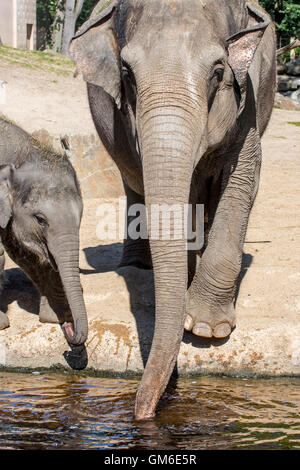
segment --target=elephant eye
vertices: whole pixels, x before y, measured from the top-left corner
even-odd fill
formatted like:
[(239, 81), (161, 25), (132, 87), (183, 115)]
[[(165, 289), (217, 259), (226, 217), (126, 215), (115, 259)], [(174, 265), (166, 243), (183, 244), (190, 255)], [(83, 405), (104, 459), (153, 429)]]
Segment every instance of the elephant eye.
[(219, 67), (214, 70), (213, 78), (215, 76), (220, 83), (223, 79), (224, 73), (224, 68)]
[(127, 75), (128, 78), (132, 79), (134, 76), (131, 66), (123, 59), (122, 60), (122, 71), (123, 75)]
[(47, 226), (47, 222), (43, 216), (39, 214), (34, 214), (33, 216), (36, 220), (40, 226), (45, 227)]

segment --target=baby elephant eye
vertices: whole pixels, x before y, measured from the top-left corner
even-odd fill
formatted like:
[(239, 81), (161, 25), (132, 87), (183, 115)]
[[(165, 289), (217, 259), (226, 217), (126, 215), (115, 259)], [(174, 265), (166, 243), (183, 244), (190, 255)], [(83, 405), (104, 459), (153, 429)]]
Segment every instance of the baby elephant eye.
[(41, 225), (43, 227), (47, 226), (47, 223), (44, 217), (38, 214), (34, 214), (34, 217), (40, 226)]
[(217, 68), (216, 68), (214, 72), (214, 77), (216, 77), (219, 82), (223, 80), (224, 72), (224, 68), (219, 68), (221, 67)]

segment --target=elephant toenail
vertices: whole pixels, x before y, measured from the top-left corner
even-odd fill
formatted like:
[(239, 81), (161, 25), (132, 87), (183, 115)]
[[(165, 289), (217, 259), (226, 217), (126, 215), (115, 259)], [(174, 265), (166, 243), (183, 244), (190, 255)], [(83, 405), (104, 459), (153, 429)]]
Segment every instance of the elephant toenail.
[(187, 314), (186, 314), (184, 326), (185, 330), (190, 331), (192, 330), (193, 324), (193, 320), (191, 316)]
[(211, 327), (208, 324), (204, 323), (198, 323), (194, 326), (193, 330), (193, 333), (198, 336), (209, 338), (212, 337), (212, 331)]
[(231, 332), (231, 326), (228, 324), (230, 323), (223, 323), (216, 326), (213, 332), (214, 337), (219, 338), (223, 338), (229, 336)]

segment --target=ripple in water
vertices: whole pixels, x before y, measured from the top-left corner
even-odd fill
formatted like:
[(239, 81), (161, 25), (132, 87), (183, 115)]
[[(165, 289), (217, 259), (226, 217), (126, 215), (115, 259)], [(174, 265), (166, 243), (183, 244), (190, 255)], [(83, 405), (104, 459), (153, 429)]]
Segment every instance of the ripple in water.
[(299, 379), (237, 379), (209, 377), (178, 379), (175, 386), (164, 397), (157, 415), (153, 420), (141, 423), (134, 420), (133, 413), (136, 390), (140, 380), (77, 376), (72, 374), (20, 374), (1, 372), (0, 377), (0, 449), (187, 449), (192, 450), (211, 449), (300, 449), (300, 417)]

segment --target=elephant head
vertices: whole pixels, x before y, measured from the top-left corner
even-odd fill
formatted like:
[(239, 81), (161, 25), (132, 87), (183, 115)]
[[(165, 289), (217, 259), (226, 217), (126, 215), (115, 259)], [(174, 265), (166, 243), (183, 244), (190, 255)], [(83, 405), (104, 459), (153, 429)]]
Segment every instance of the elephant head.
[[(265, 30), (270, 22), (269, 18), (255, 1), (233, 0), (187, 0), (183, 1), (157, 0), (133, 0), (113, 1), (99, 2), (88, 21), (83, 25), (71, 42), (70, 52), (78, 70), (87, 82), (90, 90), (95, 86), (101, 87), (114, 103), (115, 113), (121, 112), (129, 122), (128, 129), (133, 129), (130, 137), (139, 154), (142, 165), (145, 201), (148, 209), (154, 204), (175, 204), (181, 208), (189, 202), (192, 175), (199, 161), (224, 146), (235, 130), (237, 122), (241, 117), (245, 108), (249, 83), (248, 71)], [(136, 398), (136, 418), (143, 419), (153, 415), (158, 401), (168, 382), (176, 361), (184, 329), (185, 296), (187, 284), (186, 239), (174, 239), (174, 223), (168, 240), (151, 238), (151, 219), (149, 225), (149, 237), (154, 270), (156, 309), (155, 331), (151, 351)]]
[(87, 319), (79, 275), (79, 231), (82, 213), (82, 202), (80, 190), (74, 170), (67, 158), (62, 156), (55, 156), (44, 149), (37, 148), (31, 148), (26, 160), (20, 165), (9, 164), (0, 166), (0, 227), (1, 237), (5, 248), (10, 256), (26, 273), (36, 285), (41, 295), (48, 300), (49, 305), (60, 319), (68, 318), (72, 321), (64, 323), (64, 333), (70, 345), (81, 345), (86, 341), (88, 328)]

